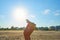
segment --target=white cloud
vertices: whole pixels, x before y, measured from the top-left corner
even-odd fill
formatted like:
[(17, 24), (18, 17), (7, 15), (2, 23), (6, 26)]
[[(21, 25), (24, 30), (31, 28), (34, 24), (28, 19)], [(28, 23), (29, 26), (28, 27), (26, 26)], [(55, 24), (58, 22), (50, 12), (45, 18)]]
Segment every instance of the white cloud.
[(53, 15), (58, 16), (60, 15), (60, 10), (56, 10), (54, 13), (56, 14)]
[(60, 14), (59, 13), (55, 13), (55, 16), (59, 16)]
[(49, 9), (45, 9), (43, 12), (43, 14), (48, 15), (50, 12), (54, 14), (52, 15), (59, 16), (60, 14), (60, 10), (52, 11)]
[(48, 15), (51, 10), (50, 9), (46, 9), (46, 11), (45, 9), (43, 13), (47, 15), (47, 13)]

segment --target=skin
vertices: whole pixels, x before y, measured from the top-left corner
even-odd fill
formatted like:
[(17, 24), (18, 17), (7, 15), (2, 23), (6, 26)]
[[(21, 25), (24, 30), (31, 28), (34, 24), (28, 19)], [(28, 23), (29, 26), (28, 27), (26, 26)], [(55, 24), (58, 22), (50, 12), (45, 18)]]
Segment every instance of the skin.
[(30, 37), (31, 34), (34, 30), (34, 23), (33, 23), (28, 20), (26, 20), (28, 24), (27, 25), (24, 31), (24, 36), (25, 40), (31, 40)]

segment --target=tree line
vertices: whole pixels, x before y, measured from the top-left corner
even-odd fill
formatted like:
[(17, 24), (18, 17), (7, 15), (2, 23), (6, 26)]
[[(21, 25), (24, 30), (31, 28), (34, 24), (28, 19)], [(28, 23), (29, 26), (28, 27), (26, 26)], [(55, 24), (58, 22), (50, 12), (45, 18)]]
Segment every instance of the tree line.
[[(46, 31), (60, 31), (60, 24), (59, 26), (55, 26), (45, 27), (36, 27), (35, 30), (39, 30)], [(11, 26), (11, 28), (1, 28), (0, 26), (0, 30), (24, 30), (26, 28), (24, 27), (19, 27), (21, 28), (17, 27)]]

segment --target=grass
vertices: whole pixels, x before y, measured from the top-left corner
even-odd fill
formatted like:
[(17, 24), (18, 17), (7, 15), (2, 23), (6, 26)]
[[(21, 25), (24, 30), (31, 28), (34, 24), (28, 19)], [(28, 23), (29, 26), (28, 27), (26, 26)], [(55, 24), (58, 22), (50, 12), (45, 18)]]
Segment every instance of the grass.
[[(60, 31), (37, 31), (35, 30), (31, 35), (31, 40), (60, 40)], [(0, 32), (0, 40), (24, 40), (23, 31), (24, 30), (8, 30), (4, 31), (5, 30), (1, 31)]]

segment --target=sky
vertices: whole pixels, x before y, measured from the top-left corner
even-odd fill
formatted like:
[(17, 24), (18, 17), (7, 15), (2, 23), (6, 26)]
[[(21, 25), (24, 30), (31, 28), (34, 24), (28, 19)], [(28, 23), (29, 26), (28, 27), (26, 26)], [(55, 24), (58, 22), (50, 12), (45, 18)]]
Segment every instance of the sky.
[(60, 25), (60, 0), (0, 0), (0, 27), (9, 27), (13, 26), (18, 27), (25, 27), (27, 23), (26, 24), (26, 19), (29, 19), (30, 21), (35, 23), (37, 27), (41, 27), (42, 26), (46, 27), (53, 26)]

